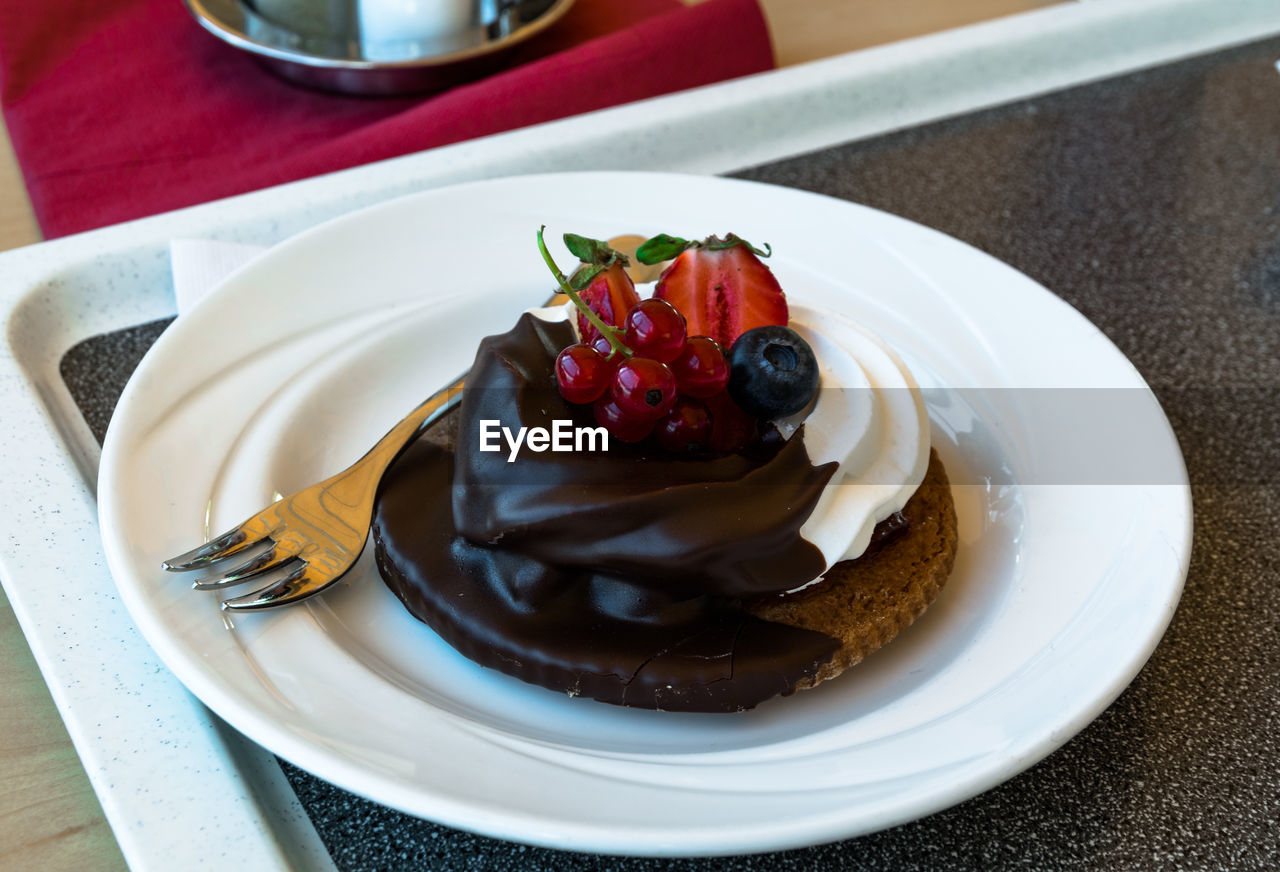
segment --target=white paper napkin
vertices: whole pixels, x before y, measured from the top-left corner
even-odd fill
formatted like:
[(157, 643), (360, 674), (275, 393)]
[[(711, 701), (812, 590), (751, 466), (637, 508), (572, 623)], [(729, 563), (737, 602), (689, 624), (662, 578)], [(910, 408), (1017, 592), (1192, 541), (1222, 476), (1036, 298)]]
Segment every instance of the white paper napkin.
[(178, 314), (184, 313), (215, 286), (234, 271), (266, 250), (265, 246), (225, 242), (203, 239), (174, 239), (170, 244), (172, 276)]

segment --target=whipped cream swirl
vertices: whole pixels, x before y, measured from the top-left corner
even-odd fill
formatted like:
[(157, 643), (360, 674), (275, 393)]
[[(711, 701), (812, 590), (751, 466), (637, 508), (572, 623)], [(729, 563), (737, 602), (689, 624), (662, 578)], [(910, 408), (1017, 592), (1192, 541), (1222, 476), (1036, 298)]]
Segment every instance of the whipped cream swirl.
[(858, 557), (867, 549), (875, 525), (902, 509), (924, 479), (930, 452), (929, 420), (921, 393), (905, 363), (876, 336), (842, 316), (791, 303), (789, 324), (813, 347), (820, 370), (818, 400), (810, 412), (776, 423), (787, 437), (803, 422), (805, 444), (812, 463), (819, 465), (834, 461), (839, 466), (807, 522), (800, 529), (801, 536), (821, 550), (829, 569), (834, 563)]

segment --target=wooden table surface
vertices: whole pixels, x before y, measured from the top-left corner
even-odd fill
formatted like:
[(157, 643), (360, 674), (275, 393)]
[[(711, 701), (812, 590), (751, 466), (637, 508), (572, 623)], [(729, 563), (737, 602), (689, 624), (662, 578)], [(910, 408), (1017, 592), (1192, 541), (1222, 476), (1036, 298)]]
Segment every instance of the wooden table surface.
[[(118, 872), (126, 866), (4, 594), (0, 590), (0, 868), (47, 872), (70, 869), (79, 872)], [(809, 0), (759, 0), (769, 24), (780, 67), (1049, 5), (1055, 0)], [(5, 131), (0, 123), (0, 252), (42, 240)], [(683, 0), (690, 5), (704, 0)]]

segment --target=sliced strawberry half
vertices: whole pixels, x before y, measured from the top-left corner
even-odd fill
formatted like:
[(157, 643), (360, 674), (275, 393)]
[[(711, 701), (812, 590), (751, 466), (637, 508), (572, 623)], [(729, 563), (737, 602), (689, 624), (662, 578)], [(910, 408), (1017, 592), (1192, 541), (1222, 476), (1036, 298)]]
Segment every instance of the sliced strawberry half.
[[(621, 328), (627, 313), (640, 299), (632, 281), (626, 271), (623, 262), (618, 261), (596, 273), (587, 286), (579, 292), (585, 304), (607, 324)], [(600, 331), (589, 322), (585, 314), (577, 312), (577, 323), (582, 341), (588, 344), (600, 336)]]
[(769, 325), (787, 326), (789, 317), (785, 295), (772, 271), (759, 258), (768, 254), (731, 233), (724, 238), (712, 237), (702, 242), (690, 242), (665, 236), (655, 237), (637, 252), (638, 259), (648, 263), (647, 257), (662, 260), (675, 256), (659, 280), (653, 295), (674, 305), (687, 318), (687, 335), (708, 335), (728, 350), (739, 335), (753, 328)]
[[(634, 284), (626, 269), (629, 263), (627, 257), (609, 246), (607, 242), (569, 233), (563, 236), (566, 247), (582, 264), (567, 281), (579, 295), (586, 306), (608, 325), (621, 328), (628, 312), (640, 300)], [(579, 312), (576, 317), (581, 341), (587, 345), (600, 336), (600, 330), (589, 321), (585, 313)]]

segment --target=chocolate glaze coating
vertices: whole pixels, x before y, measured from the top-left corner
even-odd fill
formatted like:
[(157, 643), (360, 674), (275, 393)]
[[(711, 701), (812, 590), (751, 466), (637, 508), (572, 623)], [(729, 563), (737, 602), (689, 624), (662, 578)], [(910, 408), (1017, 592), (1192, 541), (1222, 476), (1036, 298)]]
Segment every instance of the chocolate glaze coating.
[(647, 442), (632, 446), (612, 440), (608, 451), (521, 453), (515, 462), (508, 462), (508, 452), (479, 452), (481, 421), (495, 419), (514, 430), (521, 426), (550, 428), (557, 418), (595, 427), (589, 409), (564, 402), (554, 383), (555, 354), (575, 340), (568, 323), (549, 323), (525, 314), (511, 332), (485, 339), (479, 348), (462, 404), (452, 510), (459, 532), (473, 542), (496, 544), (559, 567), (606, 568), (644, 585), (688, 596), (694, 592), (743, 597), (792, 589), (817, 577), (826, 566), (821, 553), (797, 534), (835, 470), (835, 463), (813, 467), (801, 439), (757, 445), (749, 452), (697, 457), (671, 455)]

